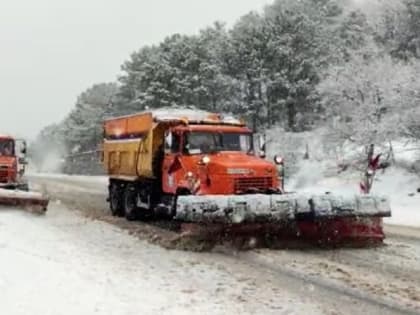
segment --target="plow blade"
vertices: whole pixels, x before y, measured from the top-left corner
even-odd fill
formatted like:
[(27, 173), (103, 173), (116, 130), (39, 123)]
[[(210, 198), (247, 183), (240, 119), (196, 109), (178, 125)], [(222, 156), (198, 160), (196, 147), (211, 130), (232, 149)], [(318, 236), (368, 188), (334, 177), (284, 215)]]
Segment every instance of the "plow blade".
[(331, 194), (319, 195), (297, 195), (291, 194), (273, 195), (254, 194), (256, 195), (237, 195), (225, 196), (221, 195), (203, 196), (179, 196), (177, 202), (176, 219), (186, 222), (205, 223), (224, 223), (231, 224), (265, 222), (282, 222), (302, 220), (308, 220), (353, 217), (384, 217), (391, 216), (390, 204), (386, 197), (369, 195), (337, 196)]
[(0, 189), (0, 206), (23, 208), (26, 209), (39, 212), (46, 212), (49, 201), (47, 197), (40, 193), (15, 190)]
[(180, 196), (177, 201), (177, 211), (175, 219), (183, 222), (183, 231), (188, 234), (210, 239), (215, 237), (250, 236), (260, 237), (270, 236), (289, 242), (296, 240), (320, 244), (334, 244), (348, 243), (352, 245), (361, 245), (373, 243), (381, 243), (385, 237), (382, 225), (382, 218), (391, 216), (391, 211), (388, 199), (381, 196), (365, 195), (339, 196), (331, 194), (319, 195), (286, 194), (282, 195), (260, 195), (205, 196)]

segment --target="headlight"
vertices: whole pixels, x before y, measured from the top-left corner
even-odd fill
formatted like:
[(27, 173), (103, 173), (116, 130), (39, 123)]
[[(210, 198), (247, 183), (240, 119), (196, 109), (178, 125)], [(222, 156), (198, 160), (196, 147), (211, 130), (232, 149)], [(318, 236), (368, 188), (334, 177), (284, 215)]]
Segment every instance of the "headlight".
[(281, 156), (277, 156), (277, 154), (274, 158), (274, 160), (275, 164), (279, 165), (283, 165), (284, 163), (284, 161), (282, 157)]
[(209, 156), (204, 156), (202, 159), (202, 163), (207, 165), (208, 164), (209, 164), (211, 160)]

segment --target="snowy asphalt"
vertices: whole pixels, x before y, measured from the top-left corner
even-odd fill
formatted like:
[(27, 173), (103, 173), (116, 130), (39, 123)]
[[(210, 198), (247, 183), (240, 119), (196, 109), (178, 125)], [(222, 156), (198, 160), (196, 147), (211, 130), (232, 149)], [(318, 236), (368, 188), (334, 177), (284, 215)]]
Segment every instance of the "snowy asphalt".
[[(131, 236), (117, 226), (97, 220), (88, 219), (79, 212), (70, 210), (68, 206), (54, 202), (45, 216), (37, 216), (23, 211), (2, 209), (0, 213), (0, 287), (2, 294), (2, 310), (6, 314), (158, 314), (329, 314), (420, 314), (420, 232), (402, 227), (392, 227), (386, 246), (374, 249), (310, 250), (256, 250), (238, 253), (220, 249), (211, 253), (197, 253), (168, 250)], [(87, 207), (101, 207), (103, 203), (103, 190), (105, 182), (38, 177), (32, 181), (40, 183), (55, 197), (59, 198), (60, 193), (71, 192), (79, 199), (79, 210), (83, 211), (83, 199)]]

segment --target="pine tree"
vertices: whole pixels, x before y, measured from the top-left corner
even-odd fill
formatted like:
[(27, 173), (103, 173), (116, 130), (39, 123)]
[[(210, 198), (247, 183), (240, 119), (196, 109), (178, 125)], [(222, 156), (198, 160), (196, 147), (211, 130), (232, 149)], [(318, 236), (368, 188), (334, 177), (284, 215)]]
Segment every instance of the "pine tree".
[(82, 93), (77, 99), (75, 107), (68, 116), (62, 123), (63, 135), (70, 153), (74, 153), (96, 149), (97, 145), (102, 138), (102, 124), (104, 119), (108, 116), (112, 115), (113, 110), (112, 108), (113, 100), (118, 91), (118, 86), (114, 83), (104, 83), (94, 85)]

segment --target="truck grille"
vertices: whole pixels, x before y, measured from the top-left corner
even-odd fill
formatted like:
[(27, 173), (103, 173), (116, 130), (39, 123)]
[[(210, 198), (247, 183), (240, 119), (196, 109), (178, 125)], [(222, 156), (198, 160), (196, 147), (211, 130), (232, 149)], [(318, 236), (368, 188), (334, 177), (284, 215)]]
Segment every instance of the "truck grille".
[(0, 183), (6, 183), (8, 180), (8, 167), (6, 166), (0, 166)]
[(254, 189), (263, 190), (271, 188), (273, 184), (273, 180), (272, 177), (246, 177), (242, 178), (236, 178), (234, 181), (234, 188), (238, 193), (238, 191), (243, 192), (245, 191)]

